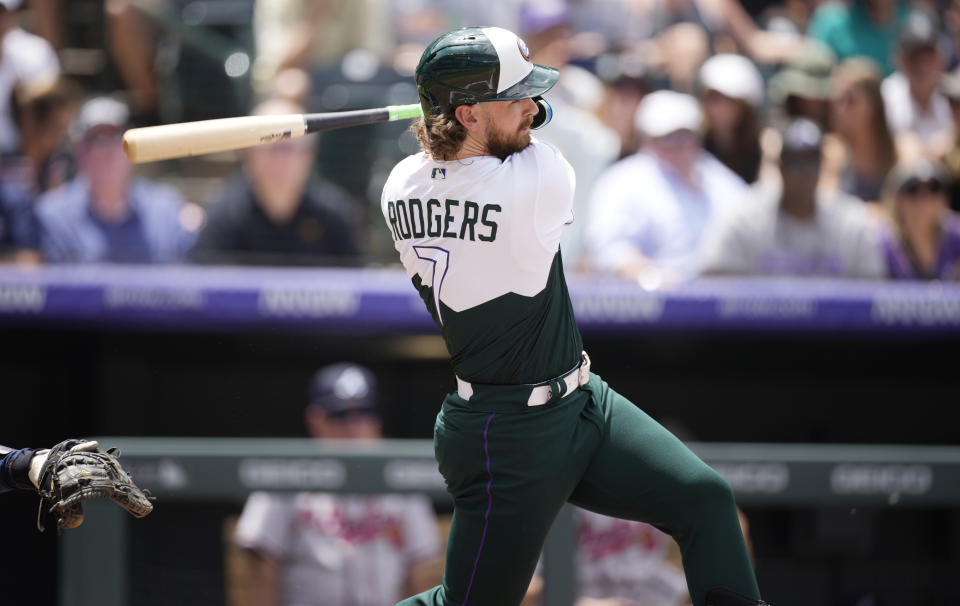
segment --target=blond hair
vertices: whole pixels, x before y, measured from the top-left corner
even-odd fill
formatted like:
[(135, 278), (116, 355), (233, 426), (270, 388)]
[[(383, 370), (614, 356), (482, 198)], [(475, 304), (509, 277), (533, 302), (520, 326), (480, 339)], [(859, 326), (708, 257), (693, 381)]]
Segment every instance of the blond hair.
[(422, 149), (437, 160), (454, 160), (467, 136), (467, 130), (455, 117), (454, 109), (442, 114), (432, 114), (428, 125), (423, 117), (416, 119), (409, 128), (415, 135)]
[(881, 91), (882, 76), (876, 64), (870, 60), (859, 56), (844, 61), (835, 67), (832, 76), (834, 89), (858, 90), (863, 93), (871, 109), (871, 130), (876, 140), (875, 158), (883, 175), (889, 173), (898, 161), (896, 146), (888, 124), (885, 106)]

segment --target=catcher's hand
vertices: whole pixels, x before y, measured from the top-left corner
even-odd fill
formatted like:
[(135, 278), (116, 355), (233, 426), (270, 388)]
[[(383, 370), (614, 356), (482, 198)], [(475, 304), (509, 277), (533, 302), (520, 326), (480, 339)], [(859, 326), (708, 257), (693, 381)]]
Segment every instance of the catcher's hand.
[(48, 451), (38, 451), (31, 462), (30, 479), (36, 486), (41, 497), (37, 523), (39, 530), (44, 531), (44, 516), (48, 514), (56, 519), (59, 531), (66, 528), (75, 528), (83, 522), (82, 502), (89, 499), (109, 498), (136, 517), (144, 517), (152, 511), (155, 498), (135, 485), (129, 474), (122, 468), (117, 458), (120, 454), (117, 449), (99, 450), (97, 442), (70, 439), (58, 444)]

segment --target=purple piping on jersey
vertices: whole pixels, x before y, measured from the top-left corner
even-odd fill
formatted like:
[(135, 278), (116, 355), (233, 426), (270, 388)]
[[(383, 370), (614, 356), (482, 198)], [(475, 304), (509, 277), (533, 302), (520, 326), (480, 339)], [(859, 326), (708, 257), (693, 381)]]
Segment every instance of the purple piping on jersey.
[(486, 488), (488, 499), (488, 505), (484, 515), (484, 524), (481, 538), (470, 579), (465, 595), (464, 599), (461, 606), (466, 606), (472, 586), (485, 541), (489, 522), (489, 517), (492, 507), (492, 495), (491, 490), (492, 480), (491, 463), (489, 453), (487, 436), (491, 420), (496, 416), (494, 412), (488, 417), (483, 434), (485, 459), (486, 459), (486, 468), (489, 478)]
[[(443, 322), (440, 309), (440, 293), (449, 265), (450, 252), (442, 247), (428, 246), (413, 246), (418, 259), (430, 261), (433, 265), (431, 281), (431, 285), (434, 289), (435, 306), (437, 312), (437, 316), (440, 320), (441, 326)], [(421, 256), (420, 251), (424, 249), (429, 249), (442, 251), (446, 256), (446, 262), (444, 266), (444, 270), (439, 283), (436, 282), (436, 270), (437, 260), (430, 257)]]

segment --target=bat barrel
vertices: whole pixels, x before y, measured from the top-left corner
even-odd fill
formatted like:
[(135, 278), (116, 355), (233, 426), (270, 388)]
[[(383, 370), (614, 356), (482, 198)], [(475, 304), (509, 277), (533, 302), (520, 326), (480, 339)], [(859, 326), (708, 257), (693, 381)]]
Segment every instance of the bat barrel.
[(353, 126), (412, 118), (420, 115), (420, 105), (409, 105), (340, 112), (268, 116), (251, 116), (191, 122), (132, 129), (123, 134), (123, 151), (131, 162), (140, 163), (226, 151), (274, 142), (315, 132)]
[(132, 129), (123, 134), (123, 150), (131, 162), (139, 163), (227, 151), (305, 135), (304, 115), (300, 114), (269, 116), (251, 116), (200, 121)]

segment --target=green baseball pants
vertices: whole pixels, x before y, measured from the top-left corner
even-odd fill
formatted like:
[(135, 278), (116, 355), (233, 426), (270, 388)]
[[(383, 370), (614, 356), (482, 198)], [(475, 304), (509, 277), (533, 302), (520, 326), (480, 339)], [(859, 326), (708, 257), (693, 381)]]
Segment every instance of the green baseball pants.
[(455, 502), (442, 585), (399, 603), (404, 606), (509, 606), (521, 603), (551, 525), (565, 501), (606, 515), (651, 523), (678, 541), (693, 605), (703, 606), (705, 593), (712, 587), (725, 587), (759, 600), (759, 592), (738, 522), (732, 491), (727, 483), (675, 437), (628, 400), (614, 391), (594, 373), (587, 384), (568, 396), (534, 408), (524, 405), (531, 388), (518, 386), (476, 386), (469, 403), (454, 393), (447, 396), (436, 421), (434, 444), (439, 467)]

